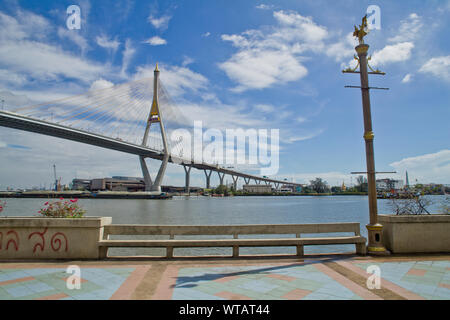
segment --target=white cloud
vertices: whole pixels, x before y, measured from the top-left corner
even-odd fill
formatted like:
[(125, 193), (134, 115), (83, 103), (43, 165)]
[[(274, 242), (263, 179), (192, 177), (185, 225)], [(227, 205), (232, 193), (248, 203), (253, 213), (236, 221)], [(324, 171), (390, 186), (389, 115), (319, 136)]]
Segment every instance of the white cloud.
[(411, 13), (408, 18), (400, 22), (400, 27), (395, 31), (396, 35), (388, 39), (388, 41), (396, 43), (400, 42), (411, 41), (415, 39), (419, 35), (423, 25), (421, 17), (415, 13)]
[(332, 44), (327, 47), (326, 52), (327, 56), (334, 57), (336, 62), (342, 61), (347, 58), (353, 56), (355, 53), (355, 47), (357, 46), (358, 42), (354, 36), (352, 32), (350, 32), (342, 39), (338, 42)]
[(208, 37), (212, 34), (209, 32), (204, 32), (206, 33), (202, 34), (202, 37)]
[[(209, 81), (202, 75), (193, 71), (188, 68), (161, 64), (158, 68), (162, 71), (160, 77), (161, 81), (168, 91), (173, 96), (180, 96), (188, 91), (195, 92), (202, 89), (205, 89)], [(133, 77), (134, 79), (153, 78), (154, 66), (139, 66), (136, 73)]]
[(402, 42), (392, 45), (388, 45), (373, 54), (371, 59), (370, 64), (374, 66), (379, 66), (394, 62), (400, 62), (408, 60), (411, 58), (411, 52), (414, 47), (414, 43), (410, 42)]
[(425, 73), (429, 73), (439, 78), (441, 78), (445, 80), (450, 80), (450, 55), (448, 56), (444, 56), (432, 58), (425, 63), (419, 70), (419, 72)]
[(26, 96), (27, 95), (15, 94), (14, 93), (4, 90), (6, 91), (0, 91), (0, 96), (1, 100), (4, 100), (4, 104), (5, 110), (11, 110), (15, 108), (24, 106), (29, 105), (33, 102), (33, 101)]
[(167, 44), (167, 41), (164, 39), (158, 36), (154, 36), (143, 42), (149, 44), (153, 46), (163, 45)]
[(7, 85), (11, 85), (17, 87), (19, 87), (23, 85), (28, 81), (26, 76), (20, 73), (18, 73), (5, 69), (0, 69), (0, 83), (6, 84)]
[(303, 123), (307, 121), (308, 119), (304, 117), (300, 117), (302, 116), (298, 117), (295, 119), (295, 120), (300, 123)]
[(262, 104), (258, 104), (253, 107), (257, 110), (257, 111), (265, 113), (270, 113), (275, 111), (275, 109), (272, 105)]
[(29, 36), (28, 35), (24, 29), (22, 24), (14, 18), (1, 12), (0, 13), (0, 26), (2, 31), (0, 34), (0, 39), (3, 40), (19, 40), (24, 39)]
[(327, 28), (318, 25), (313, 21), (312, 17), (305, 17), (295, 12), (275, 11), (274, 16), (282, 26), (287, 28), (278, 31), (285, 31), (275, 34), (283, 39), (290, 40), (304, 40), (307, 44), (318, 43), (326, 38), (328, 34)]
[(89, 90), (99, 90), (113, 87), (114, 85), (112, 82), (105, 80), (101, 78), (93, 82)]
[(75, 30), (69, 30), (65, 28), (60, 27), (59, 29), (58, 27), (58, 36), (61, 38), (66, 38), (75, 43), (81, 50), (81, 54), (84, 55), (85, 53), (89, 48), (88, 41)]
[(75, 92), (72, 88), (66, 89), (68, 88), (58, 88), (46, 91), (40, 90), (14, 90), (10, 92), (17, 96), (24, 96), (28, 99), (30, 103), (19, 105), (16, 106), (21, 106), (34, 104), (39, 103), (44, 103), (61, 99), (66, 98), (69, 96), (73, 96), (77, 93), (79, 93), (81, 88), (77, 86)]
[(322, 129), (319, 130), (314, 132), (299, 136), (290, 136), (286, 141), (287, 143), (291, 143), (308, 140), (312, 139), (323, 133), (325, 131)]
[[(35, 14), (18, 10), (17, 17), (13, 17), (0, 12), (0, 53), (0, 82), (17, 86), (22, 86), (31, 81), (36, 80), (40, 82), (51, 80), (58, 80), (67, 78), (77, 80), (84, 82), (90, 82), (97, 78), (99, 74), (110, 72), (108, 68), (97, 63), (65, 51), (58, 46), (46, 43), (44, 41), (53, 29), (49, 22), (44, 18)], [(87, 44), (82, 38), (75, 36), (70, 36), (61, 30), (60, 36), (67, 37), (71, 37), (72, 41), (77, 42), (81, 49), (87, 50)]]
[(409, 74), (409, 73), (402, 79), (402, 83), (407, 83), (411, 82), (412, 78), (412, 74)]
[(257, 5), (255, 8), (263, 10), (269, 10), (274, 8), (274, 5), (260, 4), (261, 5)]
[(168, 15), (164, 15), (158, 18), (159, 17), (155, 17), (152, 15), (151, 14), (148, 18), (148, 22), (149, 22), (157, 29), (159, 29), (164, 30), (168, 28), (169, 21), (170, 21), (172, 17)]
[(241, 92), (250, 89), (261, 89), (269, 87), (277, 83), (283, 83), (296, 80), (306, 76), (308, 72), (306, 68), (298, 62), (296, 58), (291, 54), (287, 52), (274, 51), (263, 51), (255, 49), (256, 50), (244, 50), (239, 52), (227, 61), (218, 66), (227, 73), (229, 78), (241, 84), (233, 89), (234, 91)]
[(182, 66), (185, 67), (193, 63), (194, 62), (196, 61), (192, 58), (188, 56), (184, 56), (183, 59)]
[(226, 61), (218, 65), (226, 73), (229, 78), (237, 82), (238, 86), (232, 90), (240, 92), (250, 89), (261, 89), (270, 87), (278, 83), (282, 84), (301, 79), (307, 75), (309, 71), (301, 64), (304, 58), (299, 55), (308, 52), (318, 52), (323, 49), (324, 45), (323, 41), (328, 35), (327, 29), (315, 23), (311, 17), (305, 17), (295, 12), (275, 11), (273, 15), (278, 24), (270, 28), (263, 27), (258, 30), (248, 30), (240, 34), (222, 35), (222, 40), (229, 41), (239, 50)]
[(9, 71), (37, 79), (41, 81), (50, 80), (54, 80), (63, 77), (75, 79), (85, 82), (89, 82), (105, 71), (105, 67), (77, 56), (68, 53), (57, 47), (33, 41), (26, 41), (16, 42), (8, 41), (1, 43), (0, 50), (0, 68), (8, 68)]
[(450, 150), (446, 149), (437, 152), (413, 157), (409, 157), (392, 163), (389, 165), (395, 168), (397, 172), (401, 173), (401, 174), (407, 170), (410, 178), (410, 183), (415, 183), (415, 179), (417, 179), (419, 183), (448, 183), (450, 180)]
[(121, 76), (123, 77), (127, 77), (126, 73), (130, 62), (136, 51), (136, 50), (133, 46), (132, 48), (131, 40), (129, 39), (127, 39), (125, 43), (125, 48), (123, 52), (122, 66), (121, 71)]
[(112, 50), (113, 53), (115, 53), (120, 45), (120, 43), (116, 38), (113, 40), (109, 38), (109, 37), (105, 35), (101, 35), (96, 37), (96, 43), (101, 47), (107, 49)]

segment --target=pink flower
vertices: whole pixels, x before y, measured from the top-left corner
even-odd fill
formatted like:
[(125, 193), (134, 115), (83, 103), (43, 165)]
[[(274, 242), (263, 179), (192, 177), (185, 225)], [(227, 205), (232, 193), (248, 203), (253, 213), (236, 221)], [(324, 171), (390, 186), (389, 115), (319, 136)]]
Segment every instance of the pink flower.
[(70, 202), (75, 203), (79, 200), (77, 199), (73, 199), (75, 200), (70, 200)]
[(50, 203), (48, 202), (47, 202), (43, 205), (48, 205)]
[(62, 197), (60, 197), (60, 200), (64, 200), (64, 198)]

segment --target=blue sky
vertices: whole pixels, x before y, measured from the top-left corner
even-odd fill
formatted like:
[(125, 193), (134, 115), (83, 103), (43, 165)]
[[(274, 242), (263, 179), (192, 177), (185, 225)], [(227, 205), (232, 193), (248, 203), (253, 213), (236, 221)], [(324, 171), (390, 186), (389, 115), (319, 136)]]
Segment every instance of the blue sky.
[[(320, 176), (333, 185), (351, 182), (350, 171), (364, 171), (365, 167), (361, 97), (359, 89), (344, 89), (344, 85), (359, 85), (358, 76), (340, 73), (352, 62), (355, 42), (351, 35), (354, 24), (359, 24), (369, 5), (378, 5), (381, 10), (381, 30), (373, 30), (366, 38), (372, 57), (372, 65), (386, 72), (386, 76), (371, 76), (371, 86), (390, 87), (390, 91), (371, 91), (376, 170), (399, 172), (394, 177), (403, 178), (407, 169), (411, 181), (450, 183), (449, 117), (450, 81), (449, 19), (450, 1), (194, 1), (5, 1), (0, 3), (0, 94), (7, 108), (51, 100), (82, 93), (91, 88), (102, 88), (150, 76), (157, 61), (160, 65), (162, 81), (181, 110), (193, 119), (200, 119), (209, 126), (222, 129), (230, 127), (280, 129), (280, 170), (276, 176), (303, 183)], [(0, 189), (10, 185), (26, 187), (50, 183), (55, 162), (64, 183), (69, 183), (74, 176), (90, 178), (117, 175), (140, 176), (139, 162), (134, 156), (0, 127)], [(81, 30), (68, 30), (66, 8), (73, 4), (81, 6)], [(164, 184), (183, 185), (183, 168), (170, 165)], [(196, 172), (191, 179), (193, 185), (204, 186), (204, 173)]]

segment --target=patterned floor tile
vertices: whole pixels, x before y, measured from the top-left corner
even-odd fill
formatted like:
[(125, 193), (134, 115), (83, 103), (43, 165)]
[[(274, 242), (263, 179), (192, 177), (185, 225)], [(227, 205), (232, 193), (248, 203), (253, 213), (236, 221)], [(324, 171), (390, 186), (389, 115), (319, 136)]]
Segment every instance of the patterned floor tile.
[[(380, 267), (382, 279), (385, 279), (422, 297), (426, 299), (434, 299), (439, 297), (442, 299), (450, 299), (450, 289), (439, 285), (450, 275), (450, 270), (447, 270), (450, 261), (411, 261), (407, 262), (393, 262), (375, 263)], [(354, 264), (360, 268), (365, 269), (369, 264), (362, 264), (356, 263)]]
[(68, 289), (66, 281), (69, 275), (64, 268), (32, 268), (20, 270), (12, 269), (0, 269), (0, 299), (4, 300), (19, 299), (48, 299), (52, 300), (61, 299), (70, 299), (103, 300), (110, 298), (115, 293), (134, 270), (133, 268), (81, 268), (81, 289)]
[[(234, 295), (237, 297), (255, 299), (302, 299), (306, 297), (320, 299), (354, 299), (356, 294), (325, 274), (319, 271), (315, 267), (308, 265), (274, 266), (247, 266), (220, 268), (188, 268), (180, 267), (172, 299), (183, 299), (183, 297), (191, 297), (191, 299), (209, 299), (211, 296), (204, 296), (203, 293), (212, 293), (215, 297), (228, 298)], [(214, 283), (214, 287), (205, 287), (208, 279)]]

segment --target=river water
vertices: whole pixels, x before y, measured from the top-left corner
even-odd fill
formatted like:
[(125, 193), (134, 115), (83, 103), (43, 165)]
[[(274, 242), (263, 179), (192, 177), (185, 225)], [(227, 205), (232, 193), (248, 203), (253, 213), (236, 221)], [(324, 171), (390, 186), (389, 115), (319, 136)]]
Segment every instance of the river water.
[[(170, 200), (142, 200), (80, 199), (79, 204), (87, 211), (86, 216), (111, 216), (113, 224), (144, 224), (167, 225), (209, 225), (244, 224), (290, 224), (313, 223), (359, 222), (361, 226), (361, 234), (367, 238), (367, 231), (365, 226), (369, 221), (367, 196), (325, 196), (245, 197), (233, 197), (217, 198), (201, 197), (175, 197)], [(34, 216), (47, 200), (41, 199), (1, 199), (7, 202), (6, 210), (0, 215), (5, 216)], [(175, 255), (231, 255), (231, 248), (182, 248), (173, 250)], [(113, 255), (164, 255), (165, 250), (157, 248), (113, 248), (108, 252)], [(305, 246), (305, 253), (316, 253), (349, 252), (355, 250), (354, 245), (328, 245), (326, 246)], [(295, 253), (295, 248), (241, 248), (241, 254), (248, 254)], [(378, 199), (378, 214), (391, 214), (390, 200)], [(446, 196), (430, 196), (433, 202), (429, 210), (433, 213), (439, 213), (439, 207)], [(116, 236), (111, 239), (134, 239), (143, 237), (124, 237)], [(202, 238), (213, 238), (205, 236)]]

